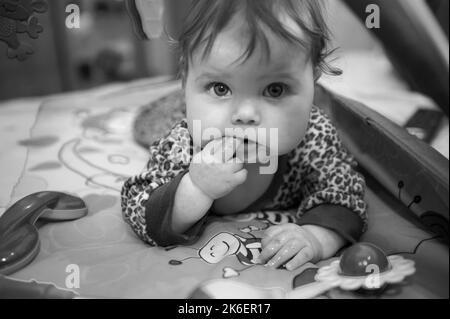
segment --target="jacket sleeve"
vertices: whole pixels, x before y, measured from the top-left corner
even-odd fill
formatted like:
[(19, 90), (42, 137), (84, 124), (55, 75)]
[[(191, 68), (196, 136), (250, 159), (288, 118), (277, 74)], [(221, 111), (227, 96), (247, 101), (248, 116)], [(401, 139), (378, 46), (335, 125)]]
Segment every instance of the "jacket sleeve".
[(363, 176), (355, 170), (357, 164), (353, 157), (342, 144), (335, 128), (325, 113), (314, 106), (307, 132), (301, 146), (305, 153), (301, 157), (301, 194), (303, 199), (298, 210), (299, 225), (312, 224), (332, 229), (351, 242), (357, 241), (367, 227), (367, 206), (364, 200), (365, 186), (365, 181)]
[(183, 120), (172, 128), (168, 135), (158, 140), (150, 146), (150, 158), (145, 169), (141, 174), (131, 177), (124, 183), (121, 193), (121, 204), (123, 217), (140, 239), (153, 246), (164, 246), (187, 243), (194, 240), (204, 222), (204, 218), (196, 224), (185, 234), (174, 233), (171, 228), (172, 209), (176, 191), (181, 179), (188, 171), (192, 150), (192, 144), (186, 121)]

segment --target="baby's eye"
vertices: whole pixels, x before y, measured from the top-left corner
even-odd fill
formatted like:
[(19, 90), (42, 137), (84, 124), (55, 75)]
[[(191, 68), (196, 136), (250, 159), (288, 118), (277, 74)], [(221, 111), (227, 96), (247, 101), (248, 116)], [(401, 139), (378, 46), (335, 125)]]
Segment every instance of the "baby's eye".
[[(230, 93), (231, 95), (231, 90), (229, 89), (227, 85), (226, 85), (222, 83), (216, 82), (208, 85), (207, 88), (208, 92), (213, 93), (217, 96), (220, 97), (224, 97), (228, 95)], [(210, 91), (213, 90), (213, 92)]]
[(273, 98), (278, 98), (282, 96), (285, 92), (287, 89), (286, 85), (282, 83), (272, 83), (265, 89), (263, 94), (266, 96)]

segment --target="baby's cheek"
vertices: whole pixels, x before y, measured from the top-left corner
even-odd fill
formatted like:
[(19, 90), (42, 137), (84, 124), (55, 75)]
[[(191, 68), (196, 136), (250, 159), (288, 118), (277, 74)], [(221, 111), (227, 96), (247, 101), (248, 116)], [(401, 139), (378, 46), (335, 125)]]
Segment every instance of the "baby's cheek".
[(279, 133), (279, 148), (280, 154), (284, 154), (288, 153), (298, 146), (305, 136), (307, 129), (309, 121), (309, 113), (298, 117), (293, 117), (286, 122), (284, 126), (280, 126)]

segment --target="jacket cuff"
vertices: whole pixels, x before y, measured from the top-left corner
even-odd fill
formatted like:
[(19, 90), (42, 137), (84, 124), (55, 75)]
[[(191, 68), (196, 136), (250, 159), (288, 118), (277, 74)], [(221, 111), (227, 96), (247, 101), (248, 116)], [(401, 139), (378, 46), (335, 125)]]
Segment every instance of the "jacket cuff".
[(176, 191), (183, 177), (189, 171), (185, 171), (177, 176), (171, 181), (155, 189), (150, 196), (145, 205), (146, 212), (145, 217), (147, 234), (155, 241), (158, 246), (162, 246), (164, 247), (172, 245), (189, 244), (197, 240), (208, 215), (207, 214), (187, 231), (183, 234), (175, 233), (172, 229), (172, 214)]
[(303, 215), (301, 217), (297, 224), (301, 226), (304, 225), (314, 225), (323, 227), (334, 231), (350, 242), (353, 243), (357, 242), (361, 236), (364, 224), (361, 218), (356, 213), (345, 207), (336, 205), (330, 205), (326, 204), (315, 207), (309, 210)]

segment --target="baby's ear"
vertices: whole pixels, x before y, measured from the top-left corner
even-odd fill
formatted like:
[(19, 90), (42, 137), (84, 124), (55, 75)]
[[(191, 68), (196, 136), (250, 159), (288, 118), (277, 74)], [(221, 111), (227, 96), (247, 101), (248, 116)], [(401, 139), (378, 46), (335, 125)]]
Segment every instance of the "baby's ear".
[(317, 66), (317, 67), (314, 68), (314, 81), (317, 82), (320, 78), (321, 77), (323, 72), (322, 72), (321, 68)]

